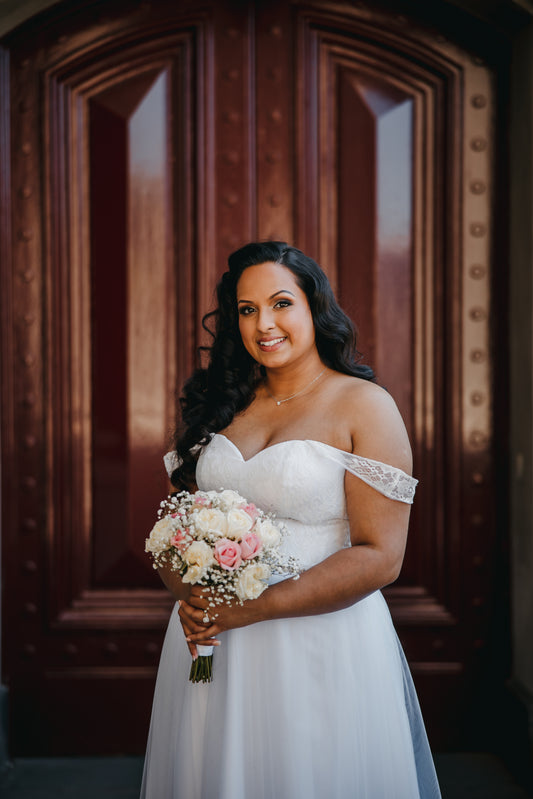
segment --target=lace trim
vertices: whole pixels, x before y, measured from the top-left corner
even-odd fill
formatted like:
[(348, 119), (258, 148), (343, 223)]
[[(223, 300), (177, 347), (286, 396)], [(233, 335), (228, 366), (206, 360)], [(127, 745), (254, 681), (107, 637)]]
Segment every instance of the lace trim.
[(409, 504), (413, 503), (415, 491), (418, 480), (396, 467), (328, 446), (324, 444), (326, 455), (332, 460), (342, 465), (348, 471), (379, 492), (391, 499)]
[(170, 478), (174, 470), (180, 465), (181, 459), (177, 455), (177, 451), (170, 451), (164, 455), (163, 459), (166, 470), (169, 477)]
[[(180, 466), (182, 459), (178, 457), (177, 453), (175, 450), (166, 453), (163, 457), (164, 464), (169, 478), (170, 478), (174, 470)], [(194, 454), (201, 449), (201, 445), (196, 445), (189, 451)]]
[[(321, 449), (326, 456), (388, 498), (409, 504), (413, 503), (415, 491), (418, 481), (397, 467), (337, 449), (322, 442), (308, 440), (307, 442)], [(180, 463), (176, 451), (170, 451), (164, 457), (164, 462), (169, 478)]]

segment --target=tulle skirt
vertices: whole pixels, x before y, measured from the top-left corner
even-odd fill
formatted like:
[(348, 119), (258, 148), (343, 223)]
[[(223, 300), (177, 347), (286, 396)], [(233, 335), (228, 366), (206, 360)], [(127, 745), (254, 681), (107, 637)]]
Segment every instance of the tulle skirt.
[(169, 624), (158, 672), (141, 794), (142, 799), (384, 799), (438, 799), (440, 792), (413, 682), (383, 597), (378, 591), (347, 609), (317, 616), (269, 621), (224, 633), (214, 653), (214, 678), (211, 684), (192, 684), (187, 680), (191, 661), (175, 607)]

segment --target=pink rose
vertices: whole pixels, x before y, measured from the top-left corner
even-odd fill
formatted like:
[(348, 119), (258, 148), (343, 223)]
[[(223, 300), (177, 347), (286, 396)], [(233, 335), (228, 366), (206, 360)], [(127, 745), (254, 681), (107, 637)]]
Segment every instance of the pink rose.
[(214, 557), (223, 569), (230, 570), (234, 570), (238, 568), (242, 562), (241, 547), (238, 543), (227, 538), (222, 538), (217, 541), (214, 547)]
[(241, 543), (242, 558), (246, 560), (254, 557), (262, 550), (262, 542), (257, 534), (250, 532), (243, 536)]
[(259, 516), (259, 512), (257, 508), (253, 503), (249, 503), (242, 508), (252, 519), (254, 522)]
[(186, 537), (186, 533), (182, 529), (178, 529), (174, 535), (170, 540), (170, 544), (175, 547), (179, 550), (182, 550), (187, 544), (188, 546), (188, 541)]

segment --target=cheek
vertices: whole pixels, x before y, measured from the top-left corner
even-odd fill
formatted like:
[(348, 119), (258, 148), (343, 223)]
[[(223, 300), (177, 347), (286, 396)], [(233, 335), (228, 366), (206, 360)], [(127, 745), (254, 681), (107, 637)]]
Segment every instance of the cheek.
[(314, 326), (311, 314), (306, 310), (299, 314), (297, 319), (294, 320), (294, 327), (298, 332), (299, 338), (303, 341), (314, 341), (315, 337), (315, 333)]

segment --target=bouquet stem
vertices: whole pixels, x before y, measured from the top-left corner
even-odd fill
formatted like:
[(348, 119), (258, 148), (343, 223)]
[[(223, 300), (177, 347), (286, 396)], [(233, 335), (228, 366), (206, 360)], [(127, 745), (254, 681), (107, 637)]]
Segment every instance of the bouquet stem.
[(207, 683), (212, 681), (212, 676), (213, 646), (198, 646), (198, 655), (197, 659), (192, 661), (189, 680), (194, 683), (202, 682)]

